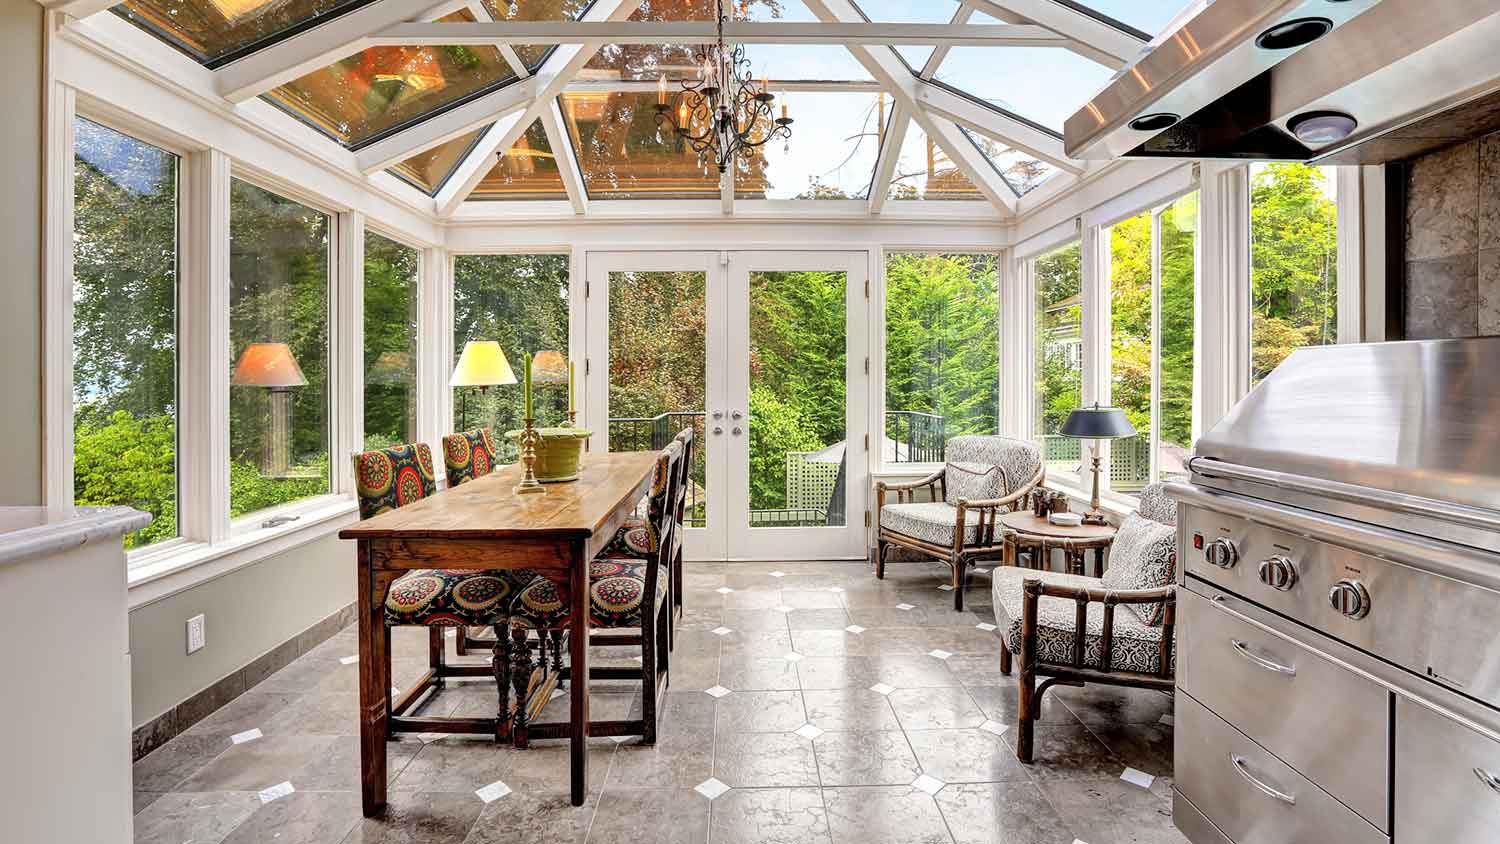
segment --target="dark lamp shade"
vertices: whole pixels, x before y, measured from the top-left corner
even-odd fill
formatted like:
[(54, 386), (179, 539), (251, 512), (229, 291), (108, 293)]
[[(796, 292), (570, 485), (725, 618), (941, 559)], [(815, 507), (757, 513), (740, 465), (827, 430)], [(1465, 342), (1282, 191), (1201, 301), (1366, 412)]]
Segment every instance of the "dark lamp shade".
[(1062, 436), (1081, 439), (1113, 439), (1133, 436), (1136, 432), (1123, 411), (1117, 408), (1096, 406), (1088, 408), (1080, 408), (1072, 411), (1060, 430)]

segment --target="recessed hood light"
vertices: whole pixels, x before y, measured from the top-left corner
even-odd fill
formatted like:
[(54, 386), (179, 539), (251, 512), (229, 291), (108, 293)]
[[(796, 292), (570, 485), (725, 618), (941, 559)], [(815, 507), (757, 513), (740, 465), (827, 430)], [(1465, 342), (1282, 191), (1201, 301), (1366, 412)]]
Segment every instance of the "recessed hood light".
[(1262, 49), (1276, 51), (1292, 49), (1311, 43), (1328, 34), (1333, 28), (1333, 23), (1329, 18), (1315, 17), (1289, 20), (1266, 29), (1255, 39), (1256, 46)]
[(1358, 124), (1352, 116), (1340, 112), (1328, 111), (1310, 111), (1292, 117), (1288, 122), (1288, 128), (1303, 144), (1320, 145), (1334, 143), (1343, 140), (1353, 133)]
[(1130, 128), (1138, 131), (1155, 132), (1163, 130), (1176, 124), (1181, 119), (1177, 114), (1162, 112), (1151, 114), (1143, 115), (1132, 120), (1129, 124)]

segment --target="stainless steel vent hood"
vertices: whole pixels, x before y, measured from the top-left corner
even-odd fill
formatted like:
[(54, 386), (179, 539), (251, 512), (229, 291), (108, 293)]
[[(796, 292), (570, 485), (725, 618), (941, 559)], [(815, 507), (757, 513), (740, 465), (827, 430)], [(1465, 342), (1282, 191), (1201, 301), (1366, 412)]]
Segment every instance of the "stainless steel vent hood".
[(1326, 163), (1374, 163), (1407, 158), (1500, 128), (1500, 0), (1215, 0), (1158, 41), (1064, 124), (1066, 154), (1079, 160), (1129, 157), (1305, 160)]

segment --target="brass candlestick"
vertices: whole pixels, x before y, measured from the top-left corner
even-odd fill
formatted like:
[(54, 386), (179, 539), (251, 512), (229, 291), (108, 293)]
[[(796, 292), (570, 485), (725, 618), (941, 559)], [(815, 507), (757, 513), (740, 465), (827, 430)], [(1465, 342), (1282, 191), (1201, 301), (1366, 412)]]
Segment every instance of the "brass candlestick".
[(577, 411), (570, 408), (567, 412), (568, 420), (565, 427), (576, 427), (576, 419)]
[(523, 478), (512, 490), (516, 494), (546, 493), (545, 489), (534, 473), (534, 464), (536, 460), (536, 445), (541, 441), (541, 437), (534, 427), (534, 419), (528, 416), (524, 420), (524, 427), (519, 440), (520, 458), (524, 468)]

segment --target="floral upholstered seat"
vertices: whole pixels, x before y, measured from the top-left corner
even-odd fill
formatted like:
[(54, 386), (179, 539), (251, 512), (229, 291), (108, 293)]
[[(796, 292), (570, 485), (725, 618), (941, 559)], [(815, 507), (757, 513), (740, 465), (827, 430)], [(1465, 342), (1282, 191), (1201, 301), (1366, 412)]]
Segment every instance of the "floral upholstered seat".
[[(590, 626), (597, 628), (616, 628), (640, 626), (646, 587), (646, 561), (634, 559), (609, 559), (599, 558), (590, 563)], [(557, 584), (540, 577), (521, 592), (513, 610), (512, 626), (537, 629), (555, 629), (565, 625), (568, 614), (568, 604)], [(667, 593), (668, 579), (662, 576), (656, 583), (656, 606), (660, 606)]]

